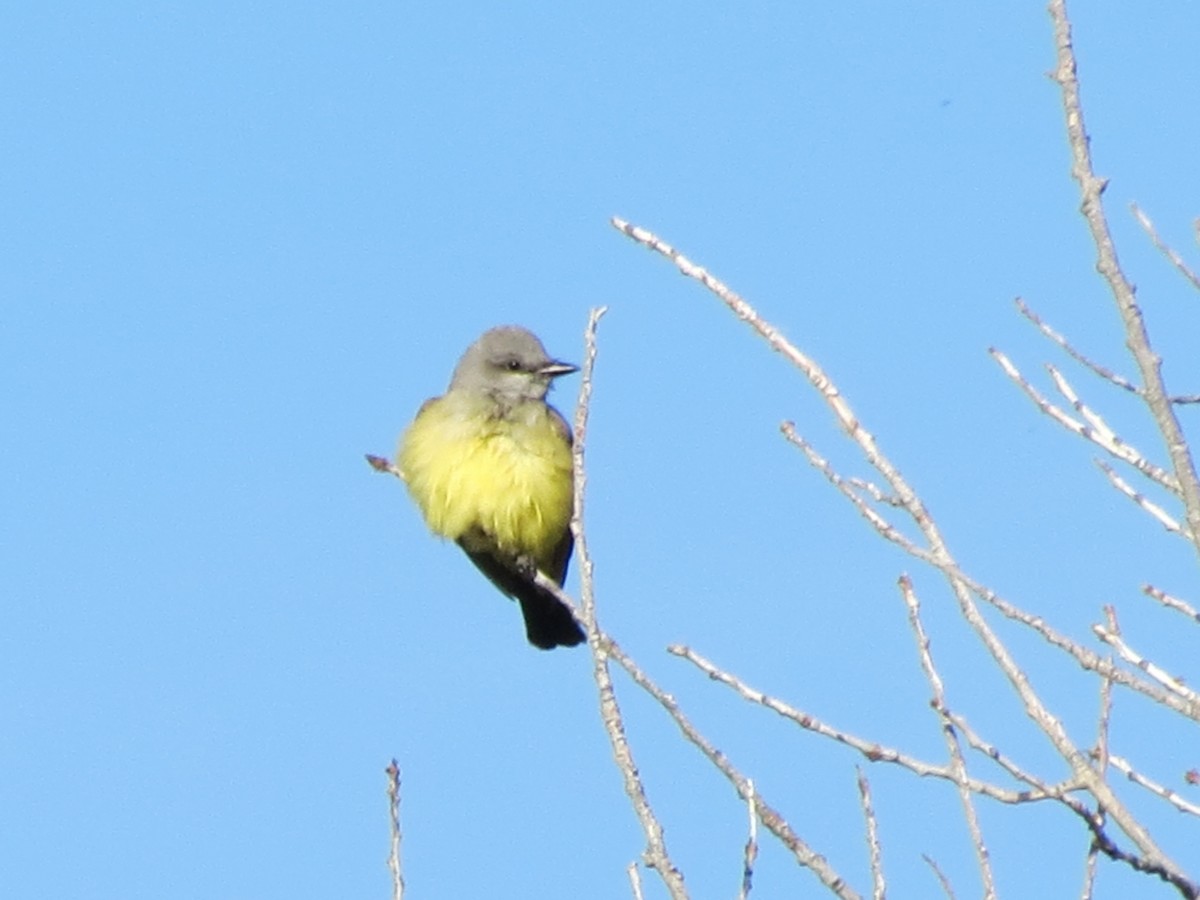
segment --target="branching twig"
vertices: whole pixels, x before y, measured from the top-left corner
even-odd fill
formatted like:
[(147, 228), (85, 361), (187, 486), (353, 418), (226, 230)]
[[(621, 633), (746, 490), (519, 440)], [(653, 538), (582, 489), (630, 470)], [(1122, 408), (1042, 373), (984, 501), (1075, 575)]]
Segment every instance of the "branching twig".
[(1200, 723), (1200, 706), (1191, 704), (1153, 684), (1144, 681), (1115, 666), (1111, 661), (1063, 635), (1049, 625), (1040, 617), (1027, 613), (993, 592), (980, 585), (970, 582), (974, 592), (1008, 618), (1034, 630), (1052, 645), (1068, 654), (1083, 668), (1139, 693)]
[[(1108, 678), (1200, 722), (1200, 705), (1190, 704), (1115, 667), (1111, 663), (1049, 626), (1042, 618), (1025, 612), (968, 576), (955, 566), (946, 575), (961, 580), (972, 592), (1006, 616), (1036, 631), (1052, 645), (1072, 656), (1083, 668)], [(883, 537), (899, 546), (915, 558), (932, 566), (945, 570), (944, 564), (933, 554), (918, 546), (867, 505), (859, 495), (846, 487), (846, 482), (808, 442), (796, 433), (791, 423), (784, 423), (782, 429), (785, 437), (803, 451), (811, 463), (829, 479), (856, 507)]]
[(1121, 269), (1102, 203), (1106, 181), (1095, 174), (1090, 153), (1090, 141), (1084, 121), (1070, 22), (1064, 0), (1050, 0), (1049, 11), (1054, 27), (1057, 63), (1053, 76), (1061, 90), (1068, 139), (1072, 156), (1072, 175), (1079, 185), (1082, 199), (1081, 208), (1097, 251), (1097, 269), (1107, 282), (1122, 320), (1127, 345), (1138, 368), (1145, 393), (1144, 399), (1164, 440), (1184, 502), (1188, 526), (1195, 549), (1200, 555), (1200, 482), (1182, 429), (1169, 398), (1161, 374), (1161, 360), (1152, 348), (1133, 287)]
[(1051, 785), (1022, 767), (992, 744), (979, 735), (965, 718), (953, 712), (947, 712), (947, 717), (964, 738), (972, 749), (982, 754), (1002, 768), (1015, 779), (1032, 787), (1036, 798), (1048, 798), (1061, 801), (1071, 792), (1082, 790), (1082, 786), (1077, 779), (1071, 779), (1056, 785)]
[[(1079, 351), (1062, 335), (1042, 319), (1023, 299), (1018, 297), (1015, 301), (1017, 307), (1021, 314), (1037, 327), (1042, 334), (1065, 351), (1068, 355), (1100, 377), (1117, 387), (1139, 396), (1144, 396), (1143, 389), (1129, 380), (1110, 369), (1094, 361)], [(1200, 395), (1180, 395), (1170, 397), (1172, 403), (1185, 404), (1200, 403)]]
[(1099, 639), (1112, 646), (1125, 661), (1144, 672), (1168, 690), (1193, 704), (1200, 704), (1200, 695), (1186, 686), (1177, 678), (1172, 676), (1161, 668), (1135, 651), (1123, 640), (1119, 634), (1103, 626), (1093, 625), (1093, 631)]
[(1073, 433), (1093, 443), (1114, 457), (1130, 465), (1149, 478), (1173, 493), (1179, 495), (1179, 488), (1175, 479), (1159, 467), (1153, 465), (1139, 452), (1125, 444), (1113, 441), (1111, 431), (1105, 427), (1104, 432), (1100, 432), (1090, 425), (1075, 419), (1044, 397), (1024, 376), (1004, 353), (995, 348), (990, 348), (989, 352), (1009, 378), (1026, 394), (1039, 410)]

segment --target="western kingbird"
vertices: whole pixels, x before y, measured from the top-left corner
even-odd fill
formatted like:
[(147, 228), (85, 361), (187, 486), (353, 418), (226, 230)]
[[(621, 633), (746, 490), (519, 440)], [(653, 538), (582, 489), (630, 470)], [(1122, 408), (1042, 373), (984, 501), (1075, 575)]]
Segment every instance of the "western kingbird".
[(562, 585), (574, 543), (569, 525), (573, 508), (572, 436), (565, 418), (544, 400), (554, 378), (577, 371), (576, 366), (549, 358), (539, 338), (524, 328), (504, 325), (485, 332), (459, 359), (446, 394), (426, 401), (398, 444), (397, 464), (410, 493), (433, 533), (456, 541), (472, 561), (502, 592), (520, 603), (530, 644), (543, 649), (580, 644), (585, 637), (568, 608), (532, 580), (536, 568)]

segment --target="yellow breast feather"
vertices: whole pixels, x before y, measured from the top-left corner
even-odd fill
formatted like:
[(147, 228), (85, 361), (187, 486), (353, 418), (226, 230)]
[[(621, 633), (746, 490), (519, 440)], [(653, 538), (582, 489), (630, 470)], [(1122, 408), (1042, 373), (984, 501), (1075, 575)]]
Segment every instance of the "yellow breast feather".
[(528, 403), (512, 411), (507, 418), (481, 414), (478, 398), (450, 393), (427, 403), (401, 440), (397, 459), (411, 494), (432, 532), (455, 541), (477, 528), (492, 537), (500, 549), (514, 555), (529, 555), (547, 567), (570, 519), (573, 499), (570, 448), (544, 403)]

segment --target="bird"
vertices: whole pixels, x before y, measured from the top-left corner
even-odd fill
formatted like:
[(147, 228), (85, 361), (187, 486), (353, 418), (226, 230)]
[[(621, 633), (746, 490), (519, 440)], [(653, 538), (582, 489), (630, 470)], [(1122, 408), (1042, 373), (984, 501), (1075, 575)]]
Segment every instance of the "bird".
[(445, 394), (426, 401), (399, 440), (395, 464), (431, 532), (456, 542), (475, 566), (504, 594), (519, 602), (529, 643), (542, 650), (580, 645), (586, 638), (569, 607), (533, 579), (538, 569), (561, 587), (573, 548), (571, 528), (574, 494), (571, 429), (561, 414), (544, 399), (556, 379), (579, 370), (575, 365), (551, 358), (538, 338), (524, 327), (509, 325), (490, 328), (461, 354)]

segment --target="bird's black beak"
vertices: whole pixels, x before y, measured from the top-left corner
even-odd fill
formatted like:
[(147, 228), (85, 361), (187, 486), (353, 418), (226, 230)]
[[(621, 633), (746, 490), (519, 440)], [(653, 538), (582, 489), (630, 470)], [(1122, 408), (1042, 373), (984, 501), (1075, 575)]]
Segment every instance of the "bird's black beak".
[(573, 373), (578, 371), (579, 367), (572, 364), (559, 361), (552, 360), (538, 368), (538, 374), (547, 376), (552, 378)]

